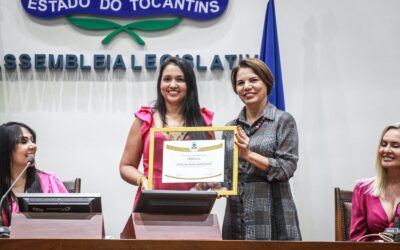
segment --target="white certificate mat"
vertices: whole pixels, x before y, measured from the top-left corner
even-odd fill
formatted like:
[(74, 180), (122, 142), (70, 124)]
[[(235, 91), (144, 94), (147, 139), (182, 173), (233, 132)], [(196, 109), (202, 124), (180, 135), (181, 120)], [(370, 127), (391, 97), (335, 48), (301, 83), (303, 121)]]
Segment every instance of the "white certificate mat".
[(162, 183), (169, 183), (212, 182), (223, 182), (224, 178), (225, 140), (189, 140), (187, 141), (164, 141), (163, 150), (163, 166)]

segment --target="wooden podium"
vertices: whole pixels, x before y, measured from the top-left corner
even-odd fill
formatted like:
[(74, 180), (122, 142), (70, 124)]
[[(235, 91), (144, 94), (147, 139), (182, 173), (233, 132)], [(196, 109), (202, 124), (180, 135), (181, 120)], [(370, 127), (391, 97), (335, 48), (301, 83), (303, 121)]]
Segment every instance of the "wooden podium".
[(192, 215), (172, 214), (160, 214), (138, 213), (132, 213), (129, 218), (120, 236), (123, 239), (138, 239), (142, 240), (146, 239), (155, 240), (222, 240), (221, 232), (216, 214), (196, 214)]
[(20, 239), (32, 238), (63, 239), (103, 239), (105, 234), (103, 218), (102, 214), (96, 213), (43, 213), (28, 212), (24, 213), (12, 213), (12, 224), (10, 228), (11, 233), (9, 238)]

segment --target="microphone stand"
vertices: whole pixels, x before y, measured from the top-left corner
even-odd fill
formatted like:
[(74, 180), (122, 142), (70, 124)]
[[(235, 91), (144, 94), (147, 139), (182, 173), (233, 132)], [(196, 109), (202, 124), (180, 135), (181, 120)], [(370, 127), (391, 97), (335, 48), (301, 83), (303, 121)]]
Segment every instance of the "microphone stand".
[(396, 242), (400, 242), (400, 231), (399, 233), (400, 228), (399, 217), (398, 210), (400, 203), (400, 202), (399, 202), (396, 207), (395, 210), (394, 227), (397, 228), (397, 232), (394, 235), (394, 241)]
[(10, 234), (10, 231), (8, 227), (4, 226), (3, 225), (3, 221), (2, 214), (3, 216), (2, 209), (2, 205), (4, 200), (15, 185), (22, 176), (26, 171), (34, 162), (34, 159), (31, 155), (27, 160), (27, 164), (25, 167), (17, 177), (9, 188), (4, 194), (1, 198), (0, 203), (0, 238), (9, 238)]
[(384, 231), (384, 233), (387, 233), (391, 235), (390, 237), (392, 238), (394, 242), (400, 242), (400, 229), (399, 216), (398, 212), (397, 212), (400, 205), (400, 201), (396, 206), (395, 211), (394, 224), (392, 228), (386, 228)]

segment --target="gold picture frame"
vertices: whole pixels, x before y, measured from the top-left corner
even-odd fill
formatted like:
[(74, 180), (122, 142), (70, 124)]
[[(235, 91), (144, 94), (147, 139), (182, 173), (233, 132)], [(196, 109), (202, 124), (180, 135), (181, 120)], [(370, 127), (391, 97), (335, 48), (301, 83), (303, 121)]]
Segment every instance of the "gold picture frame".
[[(182, 127), (150, 128), (150, 137), (149, 160), (148, 185), (148, 189), (153, 189), (153, 181), (154, 147), (154, 134), (157, 132), (167, 133), (168, 132), (199, 132), (232, 131), (236, 135), (238, 132), (236, 126), (214, 126), (210, 127)], [(233, 151), (233, 162), (232, 185), (232, 190), (217, 190), (218, 195), (222, 196), (237, 195), (238, 189), (238, 148), (236, 143), (237, 141), (236, 136), (232, 136), (234, 140)]]

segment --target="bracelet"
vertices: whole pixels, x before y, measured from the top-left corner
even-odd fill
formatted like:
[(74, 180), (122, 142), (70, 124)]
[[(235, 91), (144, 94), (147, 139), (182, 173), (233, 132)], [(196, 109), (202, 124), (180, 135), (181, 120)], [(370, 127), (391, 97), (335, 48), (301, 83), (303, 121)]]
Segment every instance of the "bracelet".
[(136, 185), (139, 186), (142, 184), (143, 180), (143, 178), (146, 178), (144, 177), (146, 176), (143, 175), (139, 176), (136, 180)]

